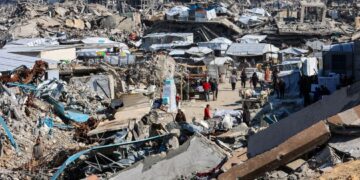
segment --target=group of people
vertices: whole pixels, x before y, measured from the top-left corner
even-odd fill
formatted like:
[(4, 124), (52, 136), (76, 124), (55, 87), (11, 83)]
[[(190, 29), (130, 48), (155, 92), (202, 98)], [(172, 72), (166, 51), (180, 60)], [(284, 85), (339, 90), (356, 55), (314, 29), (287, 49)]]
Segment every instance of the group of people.
[[(254, 72), (251, 77), (250, 80), (250, 85), (251, 83), (254, 89), (256, 88), (258, 83), (259, 83), (259, 78), (256, 72)], [(241, 85), (244, 89), (246, 85), (246, 81), (248, 80), (248, 78), (246, 74), (245, 70), (244, 69), (241, 73), (240, 79), (241, 83)], [(238, 81), (236, 73), (235, 72), (231, 75), (230, 80), (230, 81), (232, 88), (232, 90), (235, 90), (236, 88), (236, 82)]]
[(210, 92), (212, 92), (213, 96), (213, 98), (214, 102), (217, 98), (218, 94), (218, 84), (216, 79), (215, 78), (208, 81), (204, 81), (202, 84), (202, 88), (203, 86), (206, 101), (210, 101)]

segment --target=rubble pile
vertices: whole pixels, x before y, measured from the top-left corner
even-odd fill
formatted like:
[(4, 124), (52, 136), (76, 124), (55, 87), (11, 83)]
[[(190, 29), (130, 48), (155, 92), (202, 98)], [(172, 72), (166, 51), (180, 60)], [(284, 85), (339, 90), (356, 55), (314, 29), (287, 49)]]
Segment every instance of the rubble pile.
[(90, 36), (111, 36), (115, 39), (121, 40), (124, 36), (123, 33), (137, 32), (137, 26), (131, 18), (121, 16), (103, 6), (96, 4), (88, 4), (80, 0), (63, 3), (51, 4), (52, 5), (43, 4), (39, 4), (28, 2), (18, 3), (14, 5), (10, 5), (1, 11), (3, 16), (0, 20), (0, 33), (9, 32), (14, 39), (23, 38), (61, 36), (64, 34), (69, 37), (73, 37), (78, 38)]
[(360, 44), (359, 37), (360, 21), (357, 2), (308, 0), (300, 1), (255, 1), (247, 0), (197, 1), (189, 3), (176, 1), (134, 1), (92, 0), (93, 4), (83, 0), (51, 2), (25, 0), (16, 2), (0, 3), (0, 179), (231, 179), (356, 179), (359, 173), (360, 117), (360, 75), (356, 70), (360, 68)]

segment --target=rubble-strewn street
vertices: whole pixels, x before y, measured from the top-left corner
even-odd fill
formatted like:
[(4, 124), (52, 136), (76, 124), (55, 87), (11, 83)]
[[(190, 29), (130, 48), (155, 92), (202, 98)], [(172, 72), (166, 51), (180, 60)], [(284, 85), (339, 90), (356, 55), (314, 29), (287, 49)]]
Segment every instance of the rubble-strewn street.
[(360, 173), (360, 13), (360, 0), (209, 0), (205, 1), (183, 0), (1, 0), (0, 8), (0, 179), (84, 179), (88, 180), (109, 179), (218, 179), (222, 180), (243, 179), (271, 180), (276, 179), (360, 179)]

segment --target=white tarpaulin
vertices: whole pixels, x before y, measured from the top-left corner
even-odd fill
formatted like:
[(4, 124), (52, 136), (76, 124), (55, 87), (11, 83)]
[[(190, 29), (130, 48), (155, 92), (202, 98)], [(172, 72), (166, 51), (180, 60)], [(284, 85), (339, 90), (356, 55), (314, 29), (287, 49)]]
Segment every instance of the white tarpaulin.
[(257, 16), (243, 15), (241, 16), (237, 19), (235, 20), (243, 24), (248, 25), (250, 21), (257, 22), (261, 22), (259, 21)]
[(200, 47), (205, 47), (209, 48), (213, 50), (219, 50), (225, 52), (232, 43), (232, 41), (226, 38), (220, 37), (218, 38), (216, 38), (208, 42), (199, 42), (198, 45)]
[(228, 49), (226, 52), (227, 55), (237, 56), (241, 57), (252, 56), (258, 56), (262, 55), (266, 53), (274, 53), (279, 51), (279, 48), (276, 47), (270, 44), (260, 43), (250, 43), (246, 44), (238, 43), (233, 43)]
[(178, 15), (180, 19), (183, 19), (188, 17), (189, 15), (189, 8), (184, 6), (175, 6), (165, 13), (168, 20), (174, 20), (174, 16)]
[(308, 50), (297, 48), (289, 47), (291, 48), (284, 49), (279, 51), (279, 53), (290, 54), (298, 56), (304, 54), (308, 53)]
[(233, 60), (232, 58), (228, 57), (216, 57), (212, 62), (211, 60), (210, 65), (213, 65), (222, 66), (226, 63), (232, 62)]
[(270, 15), (265, 9), (261, 8), (254, 8), (252, 9), (246, 9), (245, 12), (257, 15), (264, 16), (270, 16)]
[(193, 47), (187, 50), (186, 51), (187, 54), (198, 56), (204, 56), (213, 52), (213, 50), (207, 47)]
[(302, 66), (302, 73), (306, 76), (313, 76), (318, 74), (318, 62), (316, 58), (314, 57), (302, 57), (301, 60), (303, 65)]
[(242, 43), (259, 43), (264, 40), (266, 39), (267, 35), (246, 35), (241, 38), (237, 40), (241, 41), (239, 42)]

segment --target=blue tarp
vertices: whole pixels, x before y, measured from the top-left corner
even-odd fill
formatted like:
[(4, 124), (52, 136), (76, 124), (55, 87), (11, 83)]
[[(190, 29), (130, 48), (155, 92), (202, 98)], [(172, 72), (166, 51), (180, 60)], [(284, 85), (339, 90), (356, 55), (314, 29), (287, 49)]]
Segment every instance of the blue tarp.
[(89, 115), (74, 111), (75, 110), (65, 110), (64, 105), (52, 98), (53, 97), (48, 96), (46, 99), (50, 102), (49, 103), (53, 105), (54, 107), (55, 113), (57, 113), (60, 117), (80, 123), (86, 122), (89, 118)]
[(102, 146), (98, 146), (92, 147), (89, 149), (81, 151), (69, 157), (59, 168), (51, 179), (52, 180), (56, 180), (69, 164), (70, 164), (79, 158), (80, 156), (85, 154), (93, 150), (95, 150), (112, 147), (126, 145), (143, 142), (149, 141), (161, 138), (166, 136), (169, 134), (164, 134), (166, 135), (162, 135), (151, 137), (146, 139), (134, 141), (121, 143), (111, 144)]

